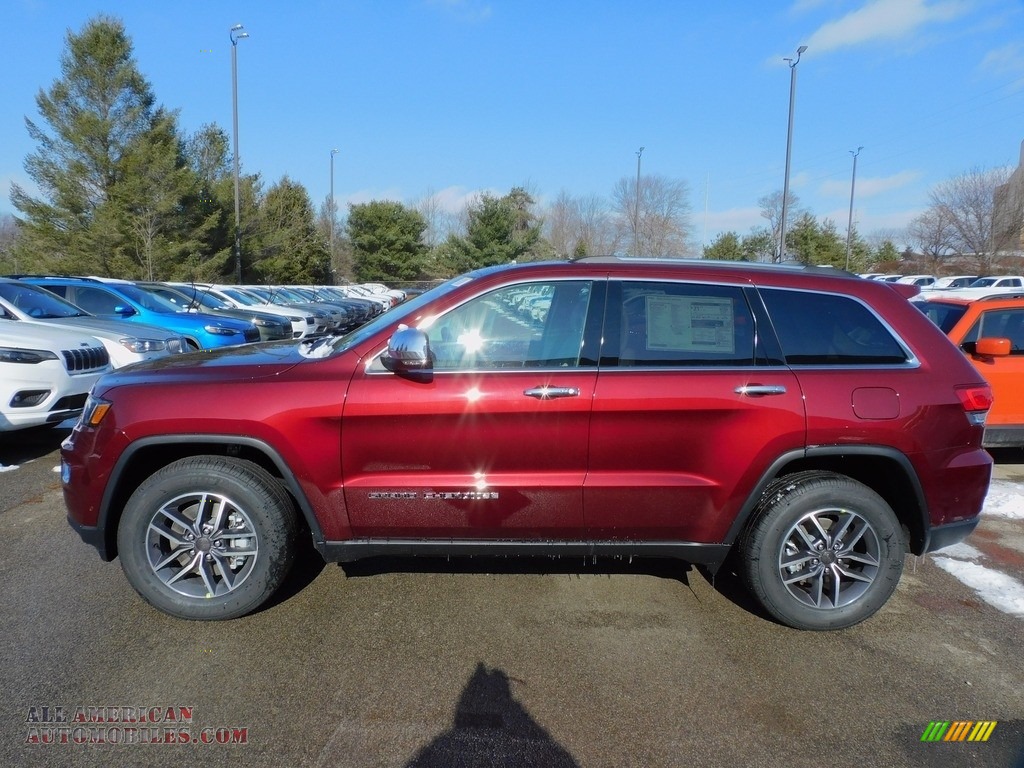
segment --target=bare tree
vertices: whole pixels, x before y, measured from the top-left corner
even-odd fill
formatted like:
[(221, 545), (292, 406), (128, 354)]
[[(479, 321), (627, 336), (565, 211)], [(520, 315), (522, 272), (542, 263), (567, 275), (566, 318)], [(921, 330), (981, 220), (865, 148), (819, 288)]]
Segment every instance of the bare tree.
[(630, 254), (636, 256), (643, 255), (657, 257), (682, 256), (692, 252), (690, 241), (691, 233), (689, 187), (685, 180), (668, 178), (657, 175), (640, 177), (638, 190), (637, 178), (624, 177), (617, 182), (612, 192), (612, 207), (616, 216), (620, 242), (628, 238)]
[(574, 197), (563, 190), (548, 209), (544, 217), (544, 234), (556, 254), (565, 258), (584, 255), (610, 255), (618, 250), (619, 236), (606, 202), (602, 198), (595, 196)]
[(940, 184), (930, 193), (931, 210), (940, 211), (942, 216), (948, 220), (953, 233), (952, 248), (960, 255), (973, 264), (979, 274), (990, 273), (998, 261), (997, 252), (1004, 243), (997, 242), (994, 223), (995, 190), (1007, 182), (1010, 173), (1007, 168), (987, 169), (975, 168)]
[(464, 224), (460, 216), (465, 216), (464, 212), (453, 213), (444, 206), (442, 196), (432, 189), (428, 189), (427, 194), (412, 206), (423, 216), (427, 226), (422, 239), (428, 248), (433, 248), (446, 240), (449, 234), (464, 230)]
[[(768, 228), (774, 248), (772, 262), (781, 262), (781, 225), (783, 192), (779, 190), (759, 198), (760, 216), (768, 221)], [(797, 195), (790, 190), (787, 200), (787, 222), (799, 220), (808, 212), (804, 209), (798, 209), (799, 199)]]
[(933, 206), (911, 221), (907, 228), (907, 232), (910, 248), (924, 256), (929, 269), (934, 273), (938, 273), (941, 262), (956, 252), (956, 231), (949, 213), (946, 208)]
[(19, 270), (15, 247), (18, 237), (17, 225), (14, 217), (9, 214), (0, 214), (0, 268), (5, 272), (12, 272), (17, 273)]

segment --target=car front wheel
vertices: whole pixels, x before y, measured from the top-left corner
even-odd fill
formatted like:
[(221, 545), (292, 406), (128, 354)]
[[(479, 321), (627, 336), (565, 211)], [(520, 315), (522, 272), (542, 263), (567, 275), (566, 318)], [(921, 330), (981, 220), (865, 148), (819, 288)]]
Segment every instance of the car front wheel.
[(296, 525), (294, 505), (288, 495), (267, 471), (249, 461), (216, 456), (197, 456), (174, 461), (147, 478), (130, 497), (118, 529), (118, 547), (124, 573), (137, 592), (154, 607), (176, 617), (199, 620), (230, 619), (251, 612), (268, 600), (284, 580), (293, 561)]
[(825, 630), (845, 628), (865, 620), (881, 608), (894, 591), (902, 572), (905, 550), (901, 528), (891, 508), (876, 492), (849, 477), (827, 472), (803, 472), (778, 480), (767, 490), (740, 545), (747, 585), (766, 611), (782, 623), (798, 629)]

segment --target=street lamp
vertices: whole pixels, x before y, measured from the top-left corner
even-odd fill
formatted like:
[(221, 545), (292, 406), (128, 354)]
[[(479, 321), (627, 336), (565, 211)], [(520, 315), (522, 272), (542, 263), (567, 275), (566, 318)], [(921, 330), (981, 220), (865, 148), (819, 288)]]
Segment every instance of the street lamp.
[(786, 231), (790, 170), (791, 152), (796, 82), (796, 67), (803, 52), (807, 51), (807, 45), (802, 45), (797, 50), (796, 59), (787, 58), (783, 60), (789, 62), (791, 73), (786, 155), (780, 231), (780, 246), (779, 261), (784, 261), (786, 252)]
[(330, 194), (329, 203), (330, 251), (330, 256), (333, 263), (334, 249), (335, 208), (334, 189), (334, 157), (339, 151), (336, 147), (330, 151)]
[(637, 163), (637, 178), (635, 194), (634, 217), (634, 255), (638, 257), (640, 255), (638, 238), (639, 224), (640, 178), (641, 180), (641, 157), (645, 147), (640, 147), (636, 153), (638, 158)]
[(237, 40), (249, 37), (248, 33), (244, 32), (242, 24), (236, 24), (229, 29), (229, 36), (232, 46), (232, 90), (233, 112), (233, 147), (235, 226), (234, 249), (236, 281), (240, 285), (242, 281), (242, 268), (240, 246), (240, 214), (239, 181), (238, 121), (237, 100)]
[(853, 212), (857, 159), (860, 152), (864, 147), (860, 145), (856, 151), (849, 151), (853, 157), (853, 167), (851, 183), (850, 203), (848, 223), (848, 230), (846, 248), (846, 264), (845, 269), (849, 272), (850, 262)]

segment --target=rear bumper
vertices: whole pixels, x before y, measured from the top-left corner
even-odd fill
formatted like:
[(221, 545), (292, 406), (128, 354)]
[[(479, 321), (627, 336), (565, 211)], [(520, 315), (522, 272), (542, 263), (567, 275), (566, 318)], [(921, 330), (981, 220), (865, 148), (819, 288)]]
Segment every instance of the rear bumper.
[(1005, 426), (986, 426), (983, 439), (983, 447), (989, 448), (994, 447), (1013, 447), (1024, 446), (1024, 425), (1007, 425)]
[(925, 552), (932, 552), (947, 546), (958, 543), (966, 539), (979, 523), (980, 515), (970, 519), (933, 527), (930, 532), (926, 546)]

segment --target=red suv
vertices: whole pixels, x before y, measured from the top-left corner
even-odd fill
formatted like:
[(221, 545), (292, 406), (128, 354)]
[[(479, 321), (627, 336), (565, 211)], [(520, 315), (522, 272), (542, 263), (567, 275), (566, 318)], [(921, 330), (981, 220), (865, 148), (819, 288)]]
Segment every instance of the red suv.
[(895, 590), (907, 550), (918, 555), (964, 539), (976, 525), (989, 482), (992, 460), (980, 445), (990, 388), (939, 329), (904, 298), (908, 289), (823, 269), (605, 258), (487, 268), (450, 280), (347, 335), (185, 355), (108, 374), (96, 385), (82, 418), (63, 446), (62, 476), (70, 523), (107, 560), (119, 555), (128, 580), (145, 599), (164, 612), (188, 619), (234, 618), (256, 609), (276, 591), (290, 567), (299, 531), (307, 532), (326, 561), (345, 561), (373, 555), (586, 555), (675, 557), (716, 570), (732, 551), (753, 593), (771, 616), (792, 627), (828, 630), (852, 625), (875, 613)]

